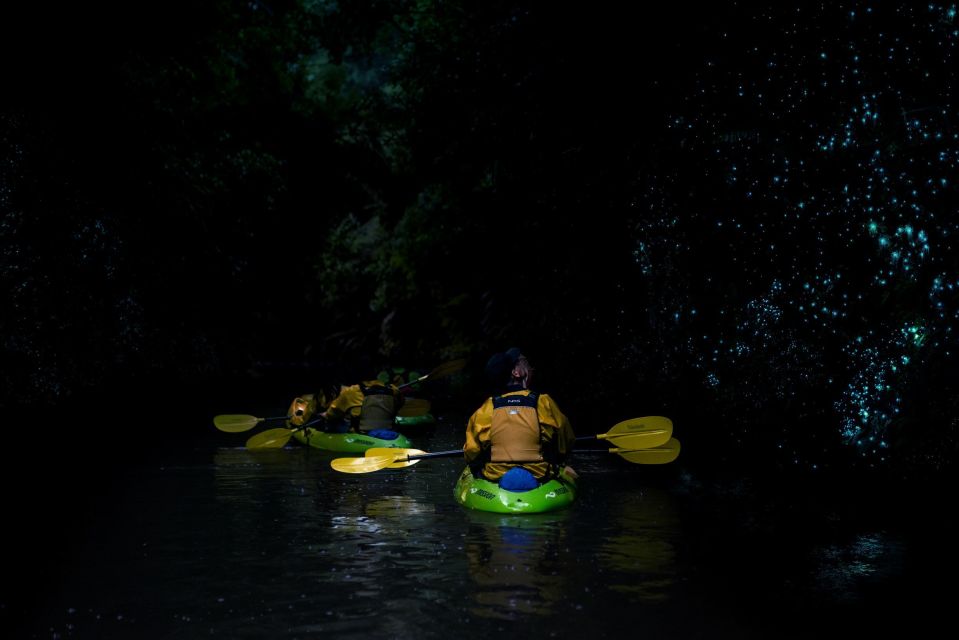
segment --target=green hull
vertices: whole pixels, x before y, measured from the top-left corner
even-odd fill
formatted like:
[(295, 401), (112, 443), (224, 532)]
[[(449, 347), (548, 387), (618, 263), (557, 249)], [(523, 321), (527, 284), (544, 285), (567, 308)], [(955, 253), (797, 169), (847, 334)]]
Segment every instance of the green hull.
[(398, 429), (420, 428), (426, 428), (436, 426), (436, 418), (430, 413), (419, 416), (396, 416), (395, 423)]
[(576, 482), (564, 474), (541, 485), (537, 488), (524, 492), (514, 492), (501, 489), (498, 484), (482, 479), (474, 478), (467, 466), (460, 476), (454, 488), (454, 497), (458, 503), (470, 509), (498, 513), (543, 513), (567, 507), (576, 499)]
[(413, 448), (408, 438), (401, 434), (394, 440), (387, 440), (373, 437), (365, 434), (351, 433), (327, 433), (309, 429), (305, 432), (301, 430), (293, 434), (293, 438), (301, 443), (312, 447), (336, 452), (361, 453), (372, 447)]

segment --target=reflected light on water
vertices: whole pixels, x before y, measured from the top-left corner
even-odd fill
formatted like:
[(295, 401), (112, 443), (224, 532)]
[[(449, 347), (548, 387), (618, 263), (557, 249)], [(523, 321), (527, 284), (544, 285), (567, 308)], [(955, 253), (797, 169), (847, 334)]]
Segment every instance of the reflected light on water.
[(831, 544), (818, 547), (812, 551), (811, 558), (814, 568), (812, 572), (814, 588), (822, 595), (832, 600), (845, 601), (859, 600), (862, 596), (864, 585), (881, 580), (887, 580), (892, 576), (903, 571), (903, 550), (901, 541), (883, 532), (871, 532), (860, 534), (846, 544)]
[(673, 507), (673, 501), (663, 491), (647, 490), (630, 495), (624, 495), (615, 503), (596, 553), (600, 566), (609, 571), (607, 588), (627, 595), (640, 602), (652, 603), (668, 599), (670, 590), (674, 585), (677, 570), (675, 549), (672, 543), (680, 526), (680, 521)]
[(470, 612), (478, 617), (512, 620), (521, 615), (548, 615), (562, 605), (567, 586), (567, 579), (562, 570), (567, 530), (564, 524), (569, 512), (537, 515), (506, 515), (469, 512), (470, 521), (465, 550), (470, 578), (474, 586), (470, 595), (472, 602)]
[[(462, 509), (451, 495), (461, 463), (443, 460), (369, 474), (339, 474), (330, 468), (331, 455), (312, 448), (292, 448), (257, 452), (234, 448), (178, 453), (162, 463), (132, 470), (122, 481), (125, 487), (70, 536), (77, 548), (54, 584), (47, 584), (40, 614), (19, 637), (131, 638), (142, 637), (308, 638), (322, 636), (345, 640), (495, 637), (502, 640), (548, 637), (736, 638), (805, 637), (793, 621), (812, 620), (824, 605), (858, 622), (863, 611), (877, 619), (906, 592), (901, 588), (921, 564), (905, 560), (916, 541), (876, 527), (836, 528), (810, 540), (772, 518), (776, 513), (733, 503), (692, 502), (650, 485), (648, 470), (616, 466), (615, 460), (583, 461), (580, 499), (571, 509), (538, 515), (493, 514)], [(451, 433), (421, 445), (424, 450), (453, 449), (460, 434)], [(910, 582), (912, 608), (940, 593)], [(949, 559), (949, 536), (929, 557)]]

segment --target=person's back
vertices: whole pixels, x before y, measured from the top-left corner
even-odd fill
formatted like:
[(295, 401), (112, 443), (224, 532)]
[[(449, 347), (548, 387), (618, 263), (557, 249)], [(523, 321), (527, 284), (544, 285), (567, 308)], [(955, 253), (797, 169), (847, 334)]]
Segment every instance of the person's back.
[(404, 403), (404, 399), (397, 386), (377, 380), (371, 380), (348, 386), (339, 386), (313, 394), (302, 395), (294, 399), (288, 411), (290, 425), (295, 427), (303, 425), (310, 421), (315, 412), (322, 409), (316, 416), (322, 420), (317, 426), (322, 430), (338, 432), (342, 429), (365, 433), (382, 430), (392, 430), (397, 413)]
[(320, 416), (333, 421), (346, 417), (350, 420), (353, 430), (363, 433), (385, 429), (389, 430), (393, 428), (396, 416), (404, 401), (403, 397), (395, 385), (387, 385), (378, 380), (370, 380), (346, 387), (342, 387), (339, 393)]
[(380, 429), (392, 429), (398, 412), (403, 405), (404, 399), (396, 386), (392, 384), (388, 385), (379, 380), (361, 382), (358, 386), (363, 396), (357, 426), (358, 431), (364, 433)]
[(464, 454), (474, 474), (499, 483), (506, 488), (528, 489), (543, 481), (556, 476), (569, 455), (575, 436), (567, 418), (548, 394), (541, 394), (529, 389), (533, 370), (519, 349), (513, 348), (503, 353), (495, 354), (487, 364), (486, 373), (497, 390), (471, 417), (467, 427)]

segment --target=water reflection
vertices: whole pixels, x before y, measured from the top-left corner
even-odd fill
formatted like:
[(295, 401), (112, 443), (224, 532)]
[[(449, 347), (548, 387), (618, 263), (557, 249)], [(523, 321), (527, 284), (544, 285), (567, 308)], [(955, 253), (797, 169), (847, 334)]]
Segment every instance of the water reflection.
[(628, 595), (631, 600), (647, 603), (666, 601), (675, 582), (677, 571), (674, 541), (678, 535), (680, 523), (672, 498), (662, 490), (647, 489), (620, 495), (611, 502), (609, 516), (596, 551), (597, 559), (601, 567), (608, 570), (607, 589)]
[(471, 613), (480, 617), (512, 620), (521, 614), (546, 615), (556, 611), (564, 599), (568, 582), (564, 568), (566, 554), (565, 543), (569, 511), (531, 516), (492, 514), (470, 511), (465, 547), (469, 573), (473, 586), (470, 596), (472, 600)]
[[(880, 616), (906, 598), (913, 611), (931, 597), (947, 600), (948, 593), (916, 579), (918, 567), (934, 566), (946, 576), (953, 566), (952, 529), (940, 531), (933, 546), (926, 528), (916, 531), (923, 555), (916, 559), (917, 541), (903, 532), (871, 526), (795, 529), (796, 519), (781, 521), (765, 508), (737, 508), (738, 501), (692, 503), (647, 485), (643, 470), (585, 463), (580, 500), (569, 510), (533, 516), (500, 515), (464, 510), (451, 497), (459, 466), (443, 460), (372, 474), (337, 474), (329, 468), (329, 456), (314, 448), (292, 448), (255, 452), (239, 448), (189, 452), (126, 474), (120, 491), (69, 536), (76, 549), (55, 584), (50, 580), (28, 632), (3, 637), (133, 638), (287, 638), (334, 637), (341, 640), (399, 637), (423, 640), (493, 636), (503, 639), (527, 637), (534, 627), (538, 636), (679, 638), (814, 637), (795, 624), (828, 608), (849, 620)], [(458, 433), (443, 441), (421, 443), (423, 450), (450, 450)]]
[(412, 497), (403, 495), (396, 495), (377, 498), (368, 502), (365, 508), (366, 514), (372, 518), (385, 518), (427, 516), (436, 513), (436, 506), (431, 503), (425, 503), (417, 500)]
[(882, 581), (887, 581), (904, 570), (903, 545), (900, 540), (884, 532), (859, 533), (851, 540), (842, 544), (830, 544), (819, 546), (811, 552), (813, 588), (830, 600), (849, 602), (862, 599), (864, 587)]
[(244, 448), (220, 448), (215, 451), (213, 458), (214, 480), (219, 499), (229, 500), (247, 497), (247, 491), (258, 483), (275, 479), (291, 479), (312, 476), (318, 458), (304, 448), (287, 448), (251, 450)]
[(213, 460), (216, 473), (218, 478), (228, 478), (233, 475), (248, 476), (250, 471), (265, 465), (269, 466), (279, 464), (286, 465), (292, 457), (293, 450), (288, 448), (272, 448), (253, 450), (241, 447), (233, 448), (219, 448), (215, 450)]

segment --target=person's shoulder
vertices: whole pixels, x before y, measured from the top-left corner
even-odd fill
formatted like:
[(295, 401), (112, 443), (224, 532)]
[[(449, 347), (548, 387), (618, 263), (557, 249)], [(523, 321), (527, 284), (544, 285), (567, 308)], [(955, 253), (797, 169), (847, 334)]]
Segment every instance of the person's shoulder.
[(494, 396), (489, 396), (483, 401), (477, 409), (476, 412), (481, 412), (485, 410), (490, 410), (493, 406), (494, 400)]
[(493, 411), (493, 397), (487, 397), (475, 410), (471, 416), (471, 420), (484, 422), (491, 419)]
[(556, 401), (550, 394), (546, 393), (537, 393), (537, 397), (538, 399), (537, 404), (540, 406), (547, 407), (551, 409), (559, 409)]

